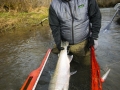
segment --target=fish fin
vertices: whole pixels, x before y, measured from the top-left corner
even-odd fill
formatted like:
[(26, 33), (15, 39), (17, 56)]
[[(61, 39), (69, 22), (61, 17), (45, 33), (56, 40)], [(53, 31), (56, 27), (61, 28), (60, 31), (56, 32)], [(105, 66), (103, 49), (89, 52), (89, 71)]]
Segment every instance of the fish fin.
[(71, 62), (73, 58), (73, 55), (68, 55), (68, 57), (70, 61)]
[(78, 72), (77, 71), (77, 70), (69, 73), (71, 74), (69, 75), (73, 75)]

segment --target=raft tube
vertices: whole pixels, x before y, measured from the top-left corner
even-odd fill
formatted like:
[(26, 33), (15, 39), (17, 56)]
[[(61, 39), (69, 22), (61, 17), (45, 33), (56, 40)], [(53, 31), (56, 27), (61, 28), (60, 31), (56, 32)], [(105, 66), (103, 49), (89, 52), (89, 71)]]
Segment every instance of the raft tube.
[(42, 61), (42, 62), (38, 68), (31, 72), (26, 80), (23, 85), (21, 89), (19, 90), (35, 90), (37, 84), (40, 77), (45, 66), (51, 51), (51, 49), (48, 49), (48, 50), (45, 55)]

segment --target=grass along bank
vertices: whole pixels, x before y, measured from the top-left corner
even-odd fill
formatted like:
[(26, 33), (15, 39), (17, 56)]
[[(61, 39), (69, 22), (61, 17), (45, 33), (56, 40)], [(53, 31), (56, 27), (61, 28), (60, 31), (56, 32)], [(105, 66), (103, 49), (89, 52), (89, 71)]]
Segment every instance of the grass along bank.
[[(31, 12), (25, 13), (27, 12), (17, 12), (13, 11), (5, 12), (0, 12), (0, 30), (1, 34), (3, 32), (14, 30), (18, 30), (21, 29), (19, 30), (23, 29), (21, 30), (26, 29), (33, 27), (33, 26), (38, 24), (41, 20), (47, 17), (48, 17), (48, 8), (46, 7), (40, 7), (42, 8), (37, 8), (37, 9)], [(26, 28), (23, 28), (24, 27)]]

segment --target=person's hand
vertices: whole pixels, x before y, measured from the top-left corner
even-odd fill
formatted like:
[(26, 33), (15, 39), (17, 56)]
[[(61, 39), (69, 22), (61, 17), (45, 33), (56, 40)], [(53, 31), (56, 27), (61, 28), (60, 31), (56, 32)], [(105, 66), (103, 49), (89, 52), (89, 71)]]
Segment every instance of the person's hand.
[(89, 37), (88, 40), (88, 48), (89, 48), (94, 45), (94, 39), (91, 37)]
[(59, 51), (64, 50), (64, 47), (57, 47)]
[[(57, 49), (60, 51), (66, 49), (63, 47), (61, 47), (61, 43), (57, 44)], [(67, 48), (67, 52), (69, 52), (70, 46), (68, 44)]]
[(98, 40), (94, 40), (94, 49), (97, 49), (98, 45)]
[[(64, 47), (57, 47), (59, 51), (64, 50)], [(67, 51), (69, 54), (69, 50), (70, 46), (67, 46)]]
[(58, 50), (60, 51), (65, 49), (63, 48), (65, 47), (61, 47), (61, 43), (57, 43), (56, 45)]
[(95, 49), (97, 49), (98, 45), (98, 40), (91, 37), (89, 37), (88, 40), (88, 47), (91, 48), (89, 47), (94, 46)]
[(59, 54), (61, 50), (65, 50), (64, 49), (63, 47), (59, 47), (55, 45), (52, 49), (51, 52), (55, 54)]

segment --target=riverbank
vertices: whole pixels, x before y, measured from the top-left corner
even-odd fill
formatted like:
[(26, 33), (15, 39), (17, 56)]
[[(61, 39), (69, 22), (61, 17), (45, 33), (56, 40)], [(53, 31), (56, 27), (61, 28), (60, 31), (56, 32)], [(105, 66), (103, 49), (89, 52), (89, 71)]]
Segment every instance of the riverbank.
[[(5, 12), (5, 11), (0, 12), (0, 35), (1, 33), (3, 34), (7, 32), (14, 32), (16, 30), (33, 30), (33, 28), (40, 26), (40, 21), (45, 18), (48, 17), (48, 7), (41, 7), (39, 8), (38, 8), (30, 12), (17, 12), (14, 10), (10, 10), (9, 12)], [(120, 26), (120, 19), (119, 19), (117, 20), (116, 21)], [(99, 3), (100, 5), (100, 2)]]
[(38, 26), (39, 26), (40, 21), (44, 18), (48, 17), (48, 8), (46, 7), (42, 7), (37, 11), (31, 12), (25, 13), (27, 12), (17, 12), (13, 11), (7, 12), (0, 12), (0, 33), (11, 32), (15, 31), (16, 30), (32, 30), (31, 28)]
[(108, 0), (110, 1), (102, 0), (96, 0), (99, 6), (99, 7), (104, 8), (108, 8), (113, 7), (118, 3), (120, 3), (120, 1), (118, 0)]

